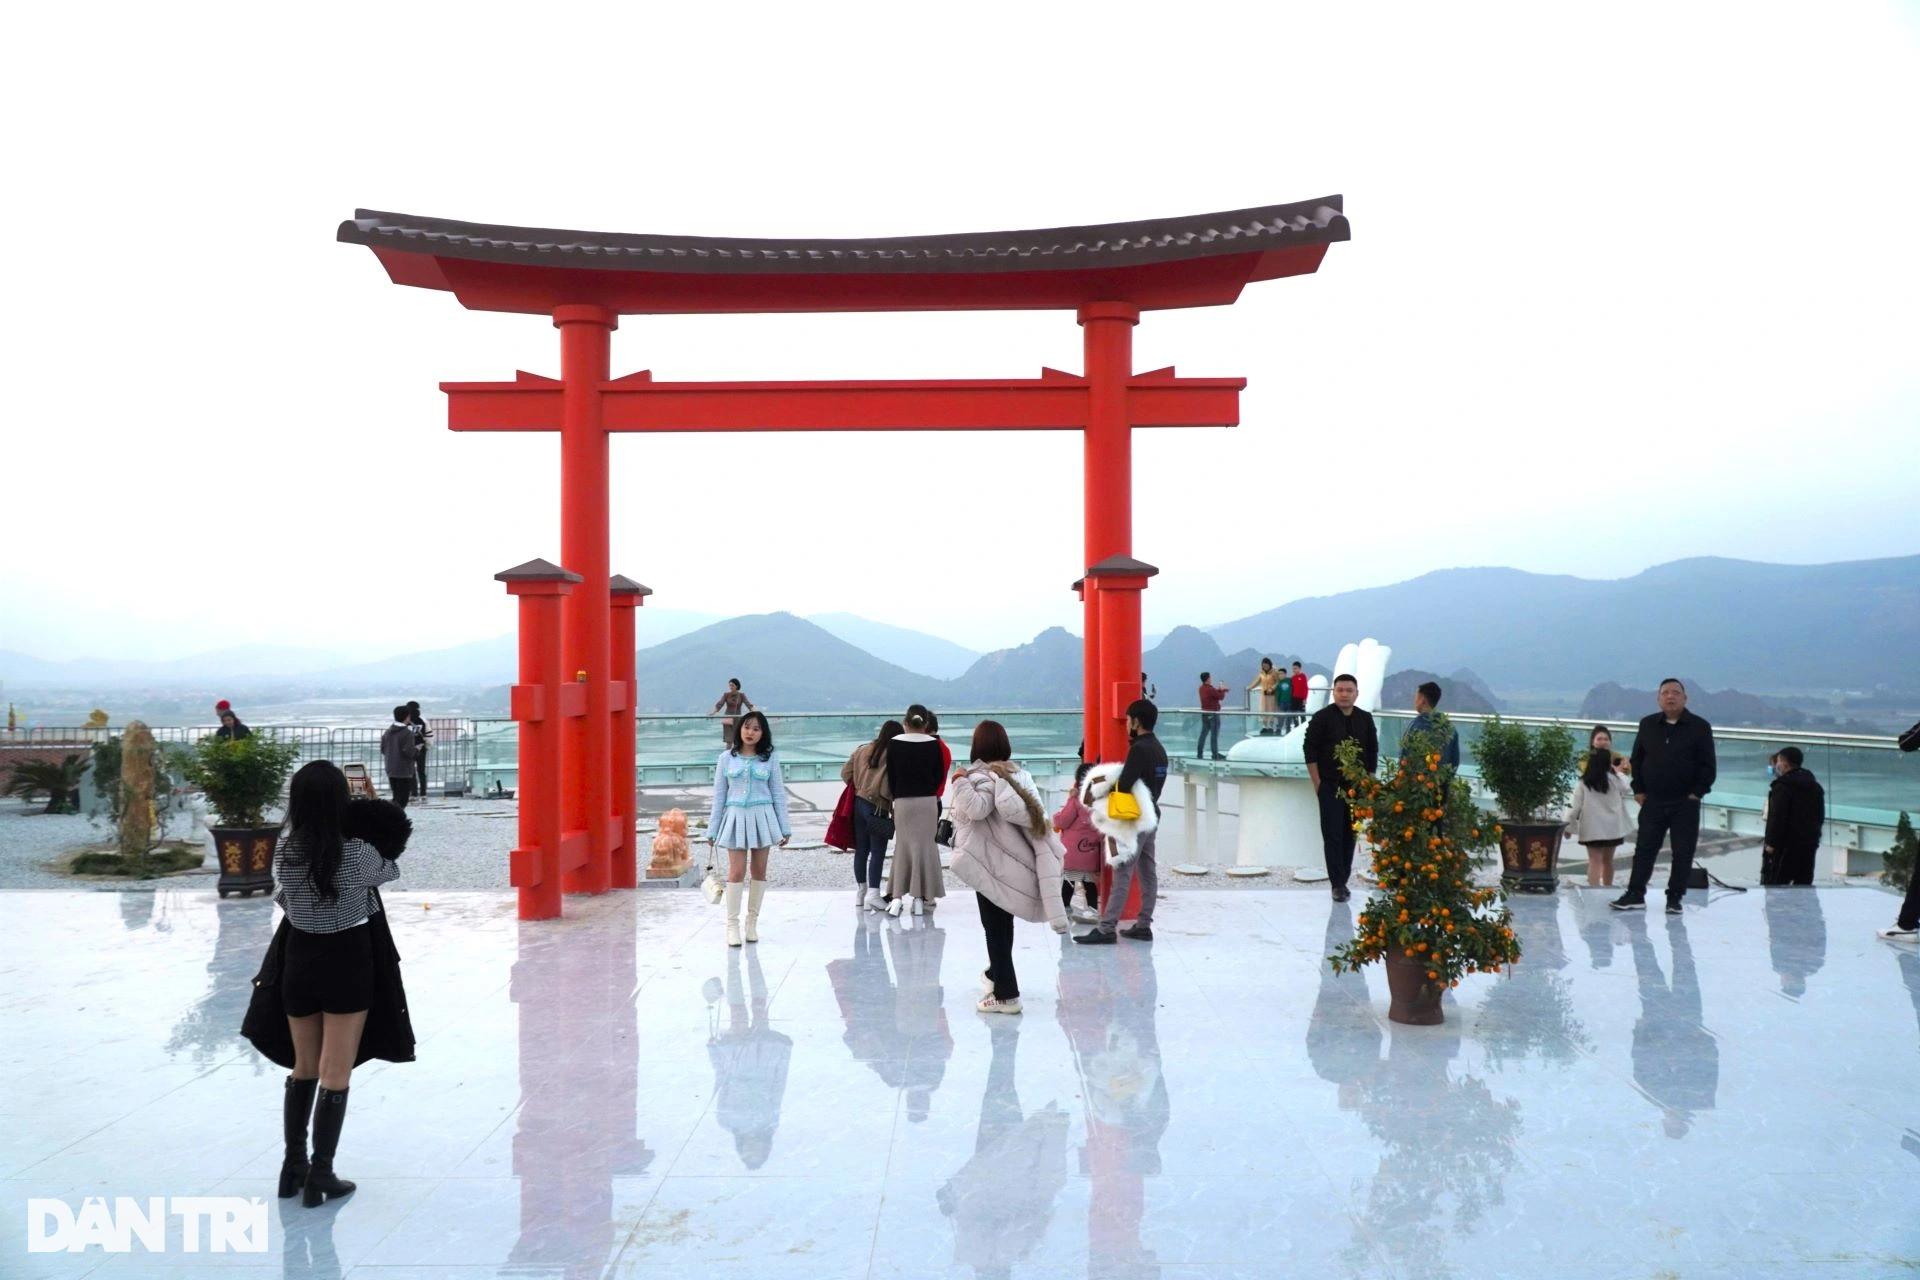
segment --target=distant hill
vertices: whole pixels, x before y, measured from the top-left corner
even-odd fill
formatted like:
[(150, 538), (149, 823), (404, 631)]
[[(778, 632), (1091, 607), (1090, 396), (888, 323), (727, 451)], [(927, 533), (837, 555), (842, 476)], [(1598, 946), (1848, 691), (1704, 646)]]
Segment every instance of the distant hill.
[(1246, 707), (1246, 691), (1259, 669), (1260, 659), (1265, 655), (1280, 664), (1290, 664), (1297, 655), (1280, 652), (1263, 653), (1250, 647), (1231, 654), (1224, 652), (1216, 638), (1195, 626), (1178, 626), (1144, 656), (1145, 668), (1160, 693), (1159, 704), (1164, 707), (1197, 707), (1199, 675), (1203, 670), (1210, 673), (1214, 682), (1226, 684), (1231, 691), (1223, 704), (1229, 708)]
[(1449, 713), (1489, 714), (1498, 710), (1494, 702), (1472, 683), (1457, 676), (1449, 677), (1418, 669), (1405, 669), (1390, 674), (1383, 680), (1381, 698), (1383, 708), (1391, 710), (1410, 709), (1413, 704), (1413, 695), (1420, 684), (1430, 681), (1437, 683), (1443, 690), (1438, 710)]
[(319, 673), (348, 661), (350, 655), (330, 650), (285, 645), (255, 644), (223, 648), (177, 659), (155, 661), (83, 658), (52, 661), (9, 650), (0, 650), (0, 679), (14, 682), (65, 686), (114, 684), (124, 682), (160, 683), (232, 680), (276, 680)]
[(748, 696), (757, 704), (776, 710), (797, 711), (873, 710), (897, 711), (913, 701), (929, 701), (941, 683), (882, 661), (810, 622), (785, 612), (728, 619), (639, 651), (635, 659), (642, 711), (680, 713), (708, 711), (731, 678), (739, 678)]
[(1058, 626), (1044, 631), (1027, 644), (996, 651), (980, 658), (958, 679), (947, 683), (940, 695), (949, 706), (967, 708), (1060, 708), (1080, 705), (1082, 698), (1081, 639)]
[(1651, 681), (1679, 670), (1713, 683), (1770, 689), (1920, 687), (1920, 666), (1908, 656), (1920, 631), (1920, 556), (1807, 566), (1774, 565), (1718, 558), (1683, 559), (1619, 580), (1592, 580), (1498, 568), (1445, 569), (1394, 585), (1306, 599), (1207, 629), (1224, 649), (1290, 647), (1330, 658), (1346, 642), (1372, 636), (1393, 647), (1393, 659), (1432, 671), (1470, 666), (1501, 688), (1576, 690), (1623, 678)]
[(943, 638), (845, 613), (809, 614), (806, 619), (837, 637), (885, 661), (910, 671), (942, 680), (952, 679), (963, 675), (982, 655)]
[[(517, 672), (517, 633), (507, 633), (446, 648), (403, 653), (364, 663), (318, 672), (316, 678), (341, 686), (369, 685), (412, 689), (436, 687), (444, 688), (511, 683)], [(635, 617), (636, 649), (642, 649), (694, 631), (720, 620), (712, 614), (641, 606)]]

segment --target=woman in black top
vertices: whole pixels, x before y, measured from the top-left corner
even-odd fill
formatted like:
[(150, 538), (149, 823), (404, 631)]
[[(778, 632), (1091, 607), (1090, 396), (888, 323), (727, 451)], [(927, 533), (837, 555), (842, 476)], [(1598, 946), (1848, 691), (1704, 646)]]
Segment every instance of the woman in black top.
[(898, 916), (905, 910), (916, 915), (945, 895), (936, 836), (940, 793), (944, 788), (947, 757), (940, 741), (931, 732), (932, 717), (927, 709), (916, 704), (904, 715), (905, 732), (894, 736), (886, 745), (887, 768), (895, 822), (895, 848), (889, 874), (889, 913)]
[[(397, 866), (364, 841), (345, 837), (342, 828), (350, 798), (344, 773), (324, 759), (304, 766), (292, 779), (284, 834), (275, 860), (276, 900), (286, 911), (290, 928), (281, 980), (282, 998), (294, 1047), (295, 1064), (286, 1084), (283, 1116), (286, 1146), (278, 1193), (284, 1198), (299, 1192), (306, 1207), (352, 1193), (356, 1185), (335, 1176), (332, 1164), (344, 1119), (349, 1081), (375, 986), (375, 965), (369, 917), (380, 908), (374, 886), (397, 878)], [(309, 1109), (312, 1113), (312, 1159), (308, 1160), (306, 1146)]]

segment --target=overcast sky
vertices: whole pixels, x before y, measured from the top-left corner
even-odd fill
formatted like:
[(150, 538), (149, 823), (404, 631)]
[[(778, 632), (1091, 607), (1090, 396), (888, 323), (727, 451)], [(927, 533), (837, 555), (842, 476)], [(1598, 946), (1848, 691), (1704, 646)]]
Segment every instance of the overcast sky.
[[(1693, 554), (1816, 563), (1920, 551), (1912, 494), (1920, 416), (1920, 5), (1572, 5), (1252, 5), (1216, 10), (1015, 4), (823, 6), (393, 6), (351, 18), (306, 6), (23, 6), (9, 12), (8, 373), (0, 645), (46, 656), (168, 657), (255, 640), (381, 655), (508, 631), (513, 613), (492, 573), (536, 555), (558, 560), (558, 436), (450, 435), (438, 382), (558, 372), (557, 334), (543, 319), (466, 312), (447, 294), (394, 287), (368, 251), (332, 239), (357, 206), (509, 224), (712, 235), (869, 236), (1053, 226), (1212, 211), (1344, 193), (1354, 232), (1314, 276), (1256, 284), (1233, 307), (1147, 314), (1136, 332), (1136, 367), (1249, 378), (1239, 429), (1136, 433), (1135, 554), (1163, 568), (1147, 597), (1147, 628), (1222, 621), (1294, 599), (1479, 563), (1608, 578)], [(851, 611), (992, 649), (1078, 619), (1080, 441), (1057, 434), (615, 437), (613, 567), (656, 588), (655, 605), (717, 613)], [(614, 339), (613, 366), (673, 379), (1026, 376), (1082, 364), (1071, 313), (626, 318)]]

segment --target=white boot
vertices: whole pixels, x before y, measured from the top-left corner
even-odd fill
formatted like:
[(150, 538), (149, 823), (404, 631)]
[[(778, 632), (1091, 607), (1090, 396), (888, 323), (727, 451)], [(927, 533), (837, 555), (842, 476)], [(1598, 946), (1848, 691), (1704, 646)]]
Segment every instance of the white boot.
[(726, 916), (727, 944), (730, 948), (742, 946), (739, 917), (743, 885), (738, 882), (728, 882), (725, 888), (723, 900)]
[(930, 902), (923, 902), (922, 899), (915, 898), (910, 900), (912, 914), (916, 916), (923, 914), (924, 910), (930, 907)]
[(758, 942), (757, 920), (767, 885), (766, 880), (754, 880), (749, 883), (748, 900), (744, 936), (746, 943), (754, 943)]
[(889, 914), (897, 917), (912, 901), (911, 895), (903, 895), (896, 898), (889, 904), (887, 909)]
[(869, 911), (878, 912), (884, 911), (886, 906), (884, 894), (882, 890), (876, 887), (866, 890), (865, 906)]

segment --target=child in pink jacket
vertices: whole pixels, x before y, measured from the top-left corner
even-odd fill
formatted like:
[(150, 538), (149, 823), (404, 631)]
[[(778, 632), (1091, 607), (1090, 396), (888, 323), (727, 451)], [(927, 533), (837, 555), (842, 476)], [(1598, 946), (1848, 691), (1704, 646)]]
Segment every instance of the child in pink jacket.
[[(1062, 897), (1071, 914), (1084, 921), (1097, 918), (1099, 903), (1099, 874), (1103, 859), (1104, 839), (1094, 826), (1090, 812), (1081, 802), (1079, 796), (1090, 764), (1083, 762), (1076, 771), (1073, 787), (1063, 808), (1051, 817), (1066, 852), (1063, 861)], [(1073, 887), (1075, 883), (1083, 884), (1086, 906), (1078, 911), (1073, 908)]]

